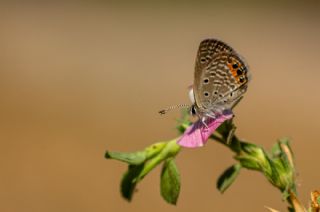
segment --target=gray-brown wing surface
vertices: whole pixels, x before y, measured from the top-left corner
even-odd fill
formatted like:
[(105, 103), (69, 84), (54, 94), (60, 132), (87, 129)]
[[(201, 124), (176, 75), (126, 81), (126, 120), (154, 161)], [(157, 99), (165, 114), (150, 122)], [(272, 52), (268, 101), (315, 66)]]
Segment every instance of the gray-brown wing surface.
[(195, 68), (195, 72), (198, 72), (210, 62), (215, 54), (223, 52), (228, 52), (230, 53), (235, 51), (230, 47), (230, 46), (223, 42), (219, 40), (215, 39), (208, 39), (204, 40), (200, 43), (196, 58)]
[(211, 61), (206, 64), (206, 66), (203, 66), (201, 70), (196, 70), (194, 85), (194, 92), (196, 104), (201, 111), (205, 113), (216, 110), (223, 110), (231, 107), (233, 103), (237, 100), (243, 95), (246, 90), (248, 81), (248, 71), (244, 61), (234, 52), (228, 52), (222, 51), (213, 55)]

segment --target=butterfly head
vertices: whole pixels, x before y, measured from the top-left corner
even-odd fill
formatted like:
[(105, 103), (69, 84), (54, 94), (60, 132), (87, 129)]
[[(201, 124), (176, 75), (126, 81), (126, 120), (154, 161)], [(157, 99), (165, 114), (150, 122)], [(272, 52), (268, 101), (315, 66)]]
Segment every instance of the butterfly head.
[(193, 116), (197, 114), (196, 107), (197, 106), (193, 105), (190, 107), (190, 114)]

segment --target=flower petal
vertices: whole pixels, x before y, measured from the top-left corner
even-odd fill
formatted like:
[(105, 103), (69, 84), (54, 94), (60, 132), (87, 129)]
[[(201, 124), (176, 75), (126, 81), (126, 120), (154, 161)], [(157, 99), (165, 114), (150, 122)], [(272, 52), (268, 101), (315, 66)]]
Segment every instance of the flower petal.
[(225, 121), (232, 118), (233, 116), (232, 112), (230, 111), (219, 116), (215, 119), (209, 117), (206, 121), (207, 127), (203, 124), (201, 120), (199, 120), (187, 128), (183, 135), (182, 136), (177, 142), (180, 146), (192, 148), (199, 147), (203, 146), (207, 141), (211, 134)]

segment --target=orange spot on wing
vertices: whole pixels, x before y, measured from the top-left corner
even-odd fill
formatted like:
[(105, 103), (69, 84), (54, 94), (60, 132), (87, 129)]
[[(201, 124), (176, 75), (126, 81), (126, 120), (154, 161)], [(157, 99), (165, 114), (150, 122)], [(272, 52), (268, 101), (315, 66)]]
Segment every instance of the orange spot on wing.
[(237, 70), (232, 67), (232, 64), (228, 63), (227, 65), (229, 68), (232, 74), (237, 81), (238, 82), (240, 82), (240, 80), (237, 73)]

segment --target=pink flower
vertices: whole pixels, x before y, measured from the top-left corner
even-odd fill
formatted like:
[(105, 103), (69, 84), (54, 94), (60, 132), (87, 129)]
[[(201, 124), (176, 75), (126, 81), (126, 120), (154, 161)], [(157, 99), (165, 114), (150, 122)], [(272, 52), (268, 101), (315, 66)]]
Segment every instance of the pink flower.
[(201, 120), (199, 120), (187, 128), (183, 135), (182, 136), (177, 142), (180, 146), (191, 148), (200, 147), (204, 146), (211, 134), (225, 121), (232, 118), (233, 116), (232, 112), (231, 111), (229, 112), (221, 115), (216, 118), (215, 119), (211, 118), (206, 119), (206, 123), (208, 127), (207, 127), (203, 124)]

